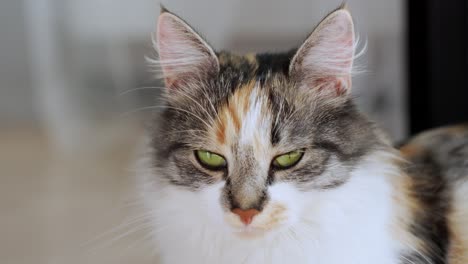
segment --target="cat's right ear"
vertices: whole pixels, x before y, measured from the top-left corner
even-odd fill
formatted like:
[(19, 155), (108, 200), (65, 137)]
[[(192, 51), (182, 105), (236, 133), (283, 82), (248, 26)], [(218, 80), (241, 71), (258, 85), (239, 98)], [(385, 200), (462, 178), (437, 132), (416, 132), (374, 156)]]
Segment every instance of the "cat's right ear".
[(219, 64), (217, 56), (211, 47), (186, 23), (180, 18), (164, 9), (160, 15), (158, 21), (156, 39), (156, 46), (159, 56), (159, 63), (162, 70), (165, 82), (167, 88), (171, 89), (175, 89), (187, 82), (196, 79), (206, 78), (208, 74), (213, 74), (219, 72)]
[(353, 22), (350, 12), (343, 7), (327, 15), (301, 46), (293, 58), (290, 65), (290, 75), (309, 89), (319, 89), (332, 95), (336, 95), (349, 94), (351, 86), (351, 75), (355, 49), (355, 39)]

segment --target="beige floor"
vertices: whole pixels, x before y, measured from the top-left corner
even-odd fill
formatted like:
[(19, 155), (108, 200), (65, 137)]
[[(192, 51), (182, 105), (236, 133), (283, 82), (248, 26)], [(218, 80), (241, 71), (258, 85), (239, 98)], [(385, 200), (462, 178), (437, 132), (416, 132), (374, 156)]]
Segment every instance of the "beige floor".
[(154, 263), (151, 246), (147, 237), (147, 229), (138, 230), (142, 223), (126, 224), (139, 214), (133, 194), (133, 176), (130, 168), (135, 143), (139, 137), (139, 130), (129, 130), (113, 144), (98, 150), (84, 144), (83, 150), (78, 153), (59, 154), (52, 151), (44, 136), (35, 129), (17, 129), (8, 131), (0, 131), (0, 264), (83, 263)]

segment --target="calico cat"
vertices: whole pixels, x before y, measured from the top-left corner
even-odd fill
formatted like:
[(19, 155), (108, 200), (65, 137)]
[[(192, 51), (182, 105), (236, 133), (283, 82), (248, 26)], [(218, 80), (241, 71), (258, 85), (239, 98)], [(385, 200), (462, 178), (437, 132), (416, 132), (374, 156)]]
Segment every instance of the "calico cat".
[(152, 221), (154, 237), (162, 263), (302, 263), (325, 264), (468, 263), (468, 179), (468, 126), (451, 127), (421, 135), (403, 147), (401, 152), (393, 148), (382, 132), (357, 109), (350, 95), (353, 60), (355, 53), (355, 37), (352, 17), (345, 8), (339, 8), (326, 16), (298, 49), (282, 54), (249, 54), (242, 56), (224, 52), (216, 52), (182, 19), (164, 9), (159, 16), (155, 43), (166, 88), (165, 109), (154, 121), (155, 126), (149, 131), (150, 140), (142, 174), (143, 197)]

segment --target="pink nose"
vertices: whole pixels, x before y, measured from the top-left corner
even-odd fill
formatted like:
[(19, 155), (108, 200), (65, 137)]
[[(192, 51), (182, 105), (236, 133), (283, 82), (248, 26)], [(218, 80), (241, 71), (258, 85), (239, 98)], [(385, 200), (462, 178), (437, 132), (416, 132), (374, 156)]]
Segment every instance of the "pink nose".
[(251, 223), (254, 216), (260, 213), (258, 210), (254, 209), (243, 210), (239, 208), (236, 208), (232, 210), (233, 213), (238, 215), (243, 223), (246, 225), (248, 225)]

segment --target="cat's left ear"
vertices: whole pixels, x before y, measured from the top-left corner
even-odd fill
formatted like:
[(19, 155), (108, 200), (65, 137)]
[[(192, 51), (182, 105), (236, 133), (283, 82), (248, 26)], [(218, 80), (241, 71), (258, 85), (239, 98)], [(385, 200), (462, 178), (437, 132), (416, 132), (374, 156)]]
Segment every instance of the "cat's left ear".
[(351, 72), (353, 63), (355, 43), (354, 28), (352, 18), (348, 10), (344, 9), (338, 9), (330, 14), (322, 20), (310, 36), (306, 40), (298, 50), (291, 62), (289, 70), (289, 74), (303, 85), (310, 89), (320, 89), (338, 95), (349, 93), (351, 86)]
[(156, 40), (156, 44), (159, 55), (159, 63), (162, 69), (167, 89), (175, 89), (187, 82), (196, 78), (205, 78), (207, 75), (219, 72), (219, 63), (216, 54), (203, 38), (193, 30), (190, 26), (177, 16), (163, 9), (158, 20)]

